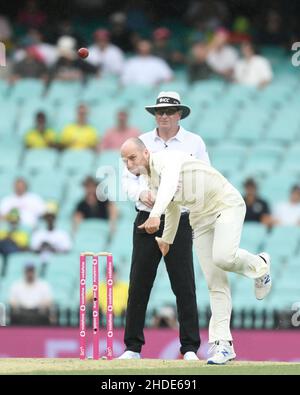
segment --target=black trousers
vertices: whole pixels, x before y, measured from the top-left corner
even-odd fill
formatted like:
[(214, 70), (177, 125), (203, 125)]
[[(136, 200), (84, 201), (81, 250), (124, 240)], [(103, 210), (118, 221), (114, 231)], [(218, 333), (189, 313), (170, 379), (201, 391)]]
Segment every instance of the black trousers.
[[(158, 266), (162, 256), (154, 236), (161, 236), (164, 224), (163, 218), (158, 232), (149, 236), (145, 231), (138, 230), (137, 226), (143, 223), (149, 217), (149, 213), (144, 211), (140, 211), (137, 216), (134, 224), (133, 235), (133, 248), (130, 277), (128, 301), (126, 315), (126, 322), (124, 340), (127, 350), (136, 352), (140, 352), (142, 347), (145, 343), (143, 331), (147, 306), (150, 294), (156, 275)], [(181, 346), (180, 351), (183, 354), (189, 351), (197, 352), (200, 345), (199, 325), (196, 298), (194, 273), (192, 249), (192, 231), (189, 222), (188, 213), (181, 216), (179, 227), (174, 242), (165, 258), (166, 266), (172, 289), (176, 297)]]

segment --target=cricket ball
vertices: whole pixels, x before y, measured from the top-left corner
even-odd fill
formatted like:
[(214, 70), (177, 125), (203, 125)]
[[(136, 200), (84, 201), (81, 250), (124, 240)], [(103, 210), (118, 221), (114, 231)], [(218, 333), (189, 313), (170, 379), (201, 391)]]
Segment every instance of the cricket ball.
[(80, 48), (79, 50), (78, 48), (78, 53), (79, 57), (81, 57), (83, 59), (88, 57), (89, 53), (88, 49), (86, 48)]

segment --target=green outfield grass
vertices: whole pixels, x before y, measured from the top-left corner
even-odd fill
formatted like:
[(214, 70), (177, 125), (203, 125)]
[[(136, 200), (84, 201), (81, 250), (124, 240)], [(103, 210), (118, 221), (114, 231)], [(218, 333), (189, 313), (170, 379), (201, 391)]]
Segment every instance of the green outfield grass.
[(58, 375), (62, 374), (73, 375), (140, 375), (149, 374), (172, 375), (224, 375), (243, 374), (250, 375), (254, 374), (263, 375), (285, 375), (287, 374), (300, 375), (300, 364), (294, 363), (258, 362), (232, 362), (225, 366), (216, 366), (206, 365), (205, 361), (186, 361), (178, 360), (174, 361), (166, 360), (152, 360), (148, 359), (138, 360), (119, 360), (107, 361), (103, 360), (95, 361), (91, 360), (81, 361), (77, 359), (17, 359), (7, 358), (5, 359), (0, 359), (0, 374), (25, 374)]

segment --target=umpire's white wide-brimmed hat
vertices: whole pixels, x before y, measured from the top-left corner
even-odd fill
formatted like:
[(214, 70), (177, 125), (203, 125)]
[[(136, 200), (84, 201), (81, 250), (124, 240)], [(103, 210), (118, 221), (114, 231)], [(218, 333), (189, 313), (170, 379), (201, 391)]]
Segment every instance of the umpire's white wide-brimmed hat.
[(163, 91), (159, 93), (159, 94), (156, 101), (156, 104), (151, 106), (146, 106), (145, 109), (150, 113), (155, 116), (155, 109), (169, 107), (176, 107), (182, 111), (181, 119), (185, 118), (189, 115), (191, 111), (189, 107), (185, 105), (181, 104), (180, 97), (180, 96), (177, 92), (167, 91)]

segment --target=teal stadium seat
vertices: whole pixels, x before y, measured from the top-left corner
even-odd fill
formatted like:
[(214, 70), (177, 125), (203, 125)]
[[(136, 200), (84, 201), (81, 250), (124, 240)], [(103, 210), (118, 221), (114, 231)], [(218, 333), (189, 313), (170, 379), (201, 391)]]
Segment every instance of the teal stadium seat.
[(69, 99), (73, 100), (74, 98), (79, 99), (82, 91), (82, 84), (77, 81), (62, 81), (54, 80), (51, 84), (49, 88), (45, 97), (46, 101), (53, 104), (58, 105), (65, 103)]
[(87, 150), (67, 150), (62, 153), (60, 158), (59, 165), (59, 170), (63, 171), (64, 173), (69, 175), (74, 174), (78, 172), (92, 172), (95, 155), (93, 151), (85, 149)]
[(85, 234), (90, 233), (98, 234), (100, 238), (102, 235), (105, 239), (107, 237), (109, 228), (108, 226), (108, 222), (106, 220), (98, 219), (84, 219), (86, 220), (82, 221), (78, 230), (78, 234), (83, 233)]
[(220, 112), (216, 109), (212, 109), (204, 112), (204, 118), (200, 117), (196, 124), (195, 123), (195, 128), (199, 134), (204, 140), (204, 141), (209, 143), (214, 144), (225, 139), (228, 129), (229, 121), (229, 116), (227, 112)]
[(268, 129), (267, 140), (269, 141), (273, 141), (285, 144), (289, 144), (295, 141), (296, 138), (299, 137), (300, 129), (300, 117), (298, 109), (299, 106), (297, 102), (296, 104), (283, 109), (279, 111)]
[(241, 144), (228, 143), (224, 142), (220, 142), (216, 147), (209, 151), (211, 161), (213, 166), (219, 170), (223, 174), (227, 175), (231, 172), (239, 171), (244, 161), (247, 154), (247, 150), (245, 146)]
[(1, 100), (0, 103), (0, 120), (1, 118), (0, 127), (0, 137), (8, 134), (12, 134), (14, 131), (16, 125), (17, 113), (17, 108), (16, 103), (13, 102), (9, 100)]
[(5, 277), (1, 279), (0, 288), (0, 297), (1, 303), (8, 305), (10, 297), (11, 291), (12, 286), (15, 281), (19, 280), (19, 278), (11, 278)]
[(82, 94), (82, 101), (91, 104), (97, 104), (101, 102), (105, 102), (108, 98), (112, 98), (117, 92), (118, 88), (118, 83), (117, 79), (111, 78), (93, 78), (89, 79)]
[(271, 174), (261, 183), (260, 188), (260, 194), (272, 204), (275, 204), (279, 202), (287, 200), (290, 190), (297, 182), (297, 177), (292, 173), (285, 169), (275, 174)]
[(253, 147), (251, 151), (248, 159), (245, 166), (244, 171), (250, 174), (252, 173), (257, 174), (258, 172), (264, 174), (270, 174), (276, 171), (279, 167), (281, 158), (283, 155), (284, 149), (278, 145), (263, 143), (257, 146)]
[(256, 143), (261, 140), (264, 132), (264, 128), (268, 118), (268, 114), (264, 110), (257, 107), (252, 106), (240, 112), (238, 117), (230, 126), (230, 130), (229, 135), (231, 140), (247, 144), (251, 144)]
[(285, 105), (288, 100), (291, 91), (290, 87), (282, 84), (278, 85), (271, 83), (273, 84), (271, 84), (260, 91), (256, 98), (256, 103), (264, 108), (270, 108), (268, 109), (276, 108), (279, 106)]
[(53, 167), (53, 169), (45, 169), (30, 179), (30, 190), (35, 193), (39, 194), (43, 199), (47, 200), (54, 200), (59, 204), (62, 200), (65, 195), (66, 191), (66, 179), (64, 174), (56, 171)]
[(300, 155), (300, 144), (298, 143), (299, 144), (295, 144), (289, 148), (286, 152), (285, 158), (283, 162), (281, 167), (281, 171), (291, 175), (292, 176), (299, 176), (300, 174), (300, 159), (299, 161)]
[(113, 236), (111, 243), (110, 243), (108, 248), (117, 256), (126, 258), (127, 257), (131, 255), (132, 247), (132, 228), (133, 224), (132, 222), (128, 220), (123, 220), (125, 221), (120, 221), (118, 222), (116, 227), (116, 231)]
[(111, 166), (117, 169), (122, 165), (122, 161), (120, 155), (120, 151), (118, 150), (105, 150), (98, 154), (96, 160), (96, 165), (99, 166)]
[(286, 268), (290, 273), (294, 273), (296, 279), (299, 273), (300, 276), (300, 245), (297, 252), (299, 253), (296, 256), (289, 259), (287, 264)]
[(152, 130), (156, 127), (155, 118), (144, 110), (144, 107), (140, 105), (137, 105), (130, 110), (129, 124), (138, 129), (143, 133), (144, 132), (148, 132)]
[(27, 101), (29, 93), (31, 98), (40, 98), (42, 95), (45, 89), (45, 83), (38, 79), (34, 79), (26, 78), (25, 79), (21, 79), (14, 84), (10, 92), (10, 100), (12, 100), (16, 102), (22, 102)]
[(118, 90), (118, 100), (119, 100), (126, 106), (139, 105), (141, 110), (143, 109), (142, 104), (147, 105), (148, 103), (153, 101), (152, 96), (156, 95), (155, 94), (152, 88), (148, 86), (140, 85), (129, 85), (131, 86), (126, 86)]
[(224, 91), (224, 84), (220, 81), (202, 81), (200, 82), (195, 82), (190, 88), (185, 101), (186, 102), (192, 105), (192, 110), (195, 111), (198, 106), (203, 107), (213, 107), (220, 99)]
[(120, 218), (121, 220), (125, 220), (132, 221), (132, 224), (136, 215), (135, 206), (133, 201), (129, 201), (125, 200), (127, 201), (118, 201), (116, 202), (119, 213)]
[(21, 147), (16, 144), (15, 148), (13, 148), (14, 150), (12, 155), (12, 152), (10, 148), (9, 150), (5, 144), (2, 145), (2, 141), (0, 138), (0, 172), (11, 171), (12, 171), (17, 168), (19, 164), (21, 156), (21, 151), (22, 151)]
[(267, 238), (265, 242), (264, 249), (272, 254), (274, 250), (279, 258), (280, 257), (284, 259), (288, 259), (296, 254), (300, 239), (299, 233), (299, 229), (297, 227), (289, 226), (276, 226)]
[(7, 274), (6, 273), (7, 278), (9, 278), (17, 280), (22, 278), (23, 277), (24, 269), (25, 264), (30, 263), (34, 263), (38, 269), (41, 263), (39, 255), (29, 252), (20, 252), (18, 253), (10, 254), (8, 259)]
[(226, 84), (224, 90), (223, 95), (220, 102), (221, 106), (225, 105), (226, 106), (231, 105), (235, 107), (237, 107), (253, 103), (254, 98), (256, 97), (257, 93), (256, 89), (246, 86), (235, 84)]
[(10, 88), (9, 84), (6, 80), (2, 79), (0, 81), (0, 101), (2, 98), (6, 98), (6, 97), (8, 94), (10, 90)]
[(260, 252), (262, 249), (264, 241), (267, 235), (267, 228), (263, 224), (255, 222), (250, 221), (246, 221), (244, 224), (242, 234), (240, 246), (245, 249), (252, 253), (256, 254)]
[(79, 228), (75, 236), (75, 247), (76, 251), (88, 251), (99, 252), (104, 250), (107, 244), (109, 229), (109, 225), (108, 221), (104, 220), (88, 219), (90, 220), (85, 220), (81, 223)]
[(174, 80), (169, 82), (163, 83), (159, 86), (159, 90), (162, 91), (175, 91), (179, 93), (181, 97), (181, 100), (183, 100), (189, 88), (185, 80)]
[(25, 155), (22, 165), (23, 168), (29, 171), (35, 172), (37, 173), (41, 171), (52, 170), (56, 168), (58, 160), (58, 153), (55, 149), (45, 148), (43, 149), (27, 149)]
[(108, 128), (110, 128), (116, 125), (117, 113), (119, 110), (124, 109), (124, 103), (117, 98), (117, 99), (106, 100), (102, 105), (102, 103), (95, 105), (91, 108), (89, 116), (90, 122), (93, 126), (95, 126), (100, 136), (103, 136)]

